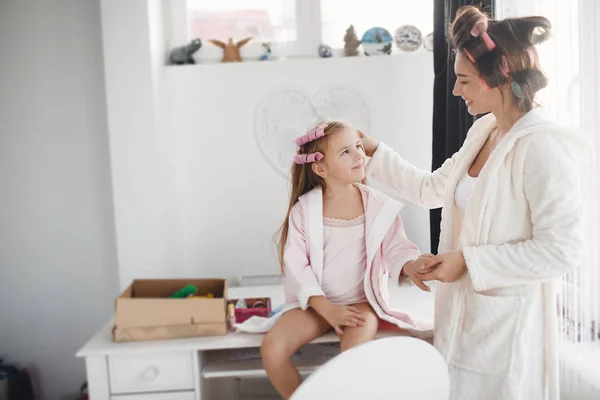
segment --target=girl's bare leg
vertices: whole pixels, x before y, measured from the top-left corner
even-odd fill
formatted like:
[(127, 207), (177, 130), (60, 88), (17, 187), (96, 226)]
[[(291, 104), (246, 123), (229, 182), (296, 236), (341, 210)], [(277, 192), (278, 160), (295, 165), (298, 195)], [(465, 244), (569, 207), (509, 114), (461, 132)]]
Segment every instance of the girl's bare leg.
[(354, 307), (358, 308), (365, 318), (365, 322), (364, 326), (350, 327), (344, 327), (344, 334), (340, 336), (340, 342), (341, 340), (340, 348), (342, 352), (366, 342), (373, 340), (377, 333), (379, 325), (379, 319), (372, 308), (368, 303), (362, 303), (354, 305)]
[(284, 399), (289, 399), (293, 393), (302, 382), (301, 376), (291, 361), (293, 354), (304, 345), (329, 331), (331, 327), (328, 322), (312, 309), (310, 308), (304, 311), (300, 309), (293, 309), (283, 314), (277, 321), (274, 327), (265, 335), (260, 348), (263, 365), (272, 384)]

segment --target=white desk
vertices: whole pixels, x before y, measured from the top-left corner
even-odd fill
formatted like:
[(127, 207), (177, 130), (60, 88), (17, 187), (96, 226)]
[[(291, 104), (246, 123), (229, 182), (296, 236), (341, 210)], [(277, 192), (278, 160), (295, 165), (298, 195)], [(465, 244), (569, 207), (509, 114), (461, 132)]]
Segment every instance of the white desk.
[[(260, 378), (266, 376), (260, 361), (256, 359), (231, 361), (231, 356), (237, 354), (239, 359), (241, 348), (256, 353), (262, 341), (263, 334), (231, 333), (227, 335), (206, 337), (140, 342), (115, 343), (112, 339), (113, 322), (109, 321), (76, 355), (85, 358), (89, 391), (91, 400), (218, 400), (238, 399), (239, 388), (231, 385), (243, 378)], [(229, 298), (271, 296), (274, 308), (283, 302), (283, 290), (281, 286), (265, 286), (236, 287), (229, 289)], [(419, 302), (419, 307), (430, 308), (433, 317), (433, 297), (429, 294), (415, 292), (415, 296), (423, 296), (417, 299), (411, 296), (412, 300)], [(327, 343), (340, 342), (336, 334), (332, 332), (311, 342), (311, 346)], [(301, 373), (308, 374), (323, 362), (306, 362), (299, 360), (297, 364)], [(395, 335), (388, 332), (381, 332), (377, 337), (385, 337)], [(260, 396), (252, 398), (273, 398)]]

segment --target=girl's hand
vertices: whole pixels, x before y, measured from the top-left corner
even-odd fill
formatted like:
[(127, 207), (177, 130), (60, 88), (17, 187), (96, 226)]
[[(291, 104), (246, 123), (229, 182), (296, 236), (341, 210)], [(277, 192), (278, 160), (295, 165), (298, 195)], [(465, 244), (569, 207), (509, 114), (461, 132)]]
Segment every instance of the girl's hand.
[(461, 278), (467, 270), (466, 262), (461, 251), (453, 251), (437, 255), (424, 262), (424, 272), (418, 274), (419, 278), (423, 281), (437, 280), (441, 282), (454, 282)]
[(413, 283), (421, 289), (425, 291), (430, 292), (430, 288), (425, 284), (421, 278), (421, 274), (432, 271), (434, 268), (430, 270), (425, 270), (424, 263), (429, 260), (435, 256), (432, 254), (423, 254), (416, 259), (416, 260), (405, 263), (400, 274), (410, 278)]
[(378, 141), (362, 132), (363, 131), (358, 130), (359, 136), (361, 138), (363, 147), (366, 155), (368, 157), (372, 157), (375, 152), (377, 149), (378, 145)]
[(329, 304), (323, 311), (322, 315), (333, 328), (338, 335), (344, 335), (343, 327), (351, 327), (364, 326), (366, 321), (365, 317), (362, 314), (357, 308), (350, 306), (344, 306)]

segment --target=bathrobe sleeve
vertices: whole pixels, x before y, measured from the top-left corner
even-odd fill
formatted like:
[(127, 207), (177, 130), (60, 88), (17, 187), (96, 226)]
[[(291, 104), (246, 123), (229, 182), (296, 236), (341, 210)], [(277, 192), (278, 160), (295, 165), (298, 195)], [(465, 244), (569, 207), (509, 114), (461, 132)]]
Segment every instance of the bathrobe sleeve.
[(532, 228), (532, 238), (524, 241), (499, 245), (486, 245), (463, 248), (463, 252), (475, 291), (537, 283), (562, 276), (580, 264), (583, 251), (582, 220), (581, 213), (582, 203), (580, 165), (578, 161), (581, 157), (576, 154), (563, 135), (540, 133), (531, 139), (525, 153), (523, 185), (530, 209)]
[(366, 167), (366, 175), (386, 185), (400, 196), (416, 204), (426, 208), (439, 208), (443, 206), (446, 187), (451, 173), (458, 160), (463, 156), (468, 143), (471, 138), (489, 129), (489, 124), (495, 121), (491, 113), (476, 120), (468, 131), (464, 144), (452, 157), (447, 159), (441, 166), (433, 172), (419, 169), (408, 162), (383, 142), (379, 143), (378, 147)]
[(301, 204), (298, 202), (292, 209), (289, 219), (289, 227), (287, 240), (284, 249), (284, 262), (286, 279), (290, 279), (293, 284), (288, 286), (296, 289), (297, 293), (286, 293), (297, 298), (303, 311), (308, 308), (308, 301), (311, 296), (320, 296), (324, 295), (320, 285), (310, 263), (304, 229), (304, 221)]
[(382, 259), (389, 271), (394, 282), (399, 283), (400, 276), (403, 265), (407, 262), (416, 260), (420, 255), (418, 247), (407, 238), (400, 215), (398, 215), (395, 219), (392, 225), (388, 231), (382, 243)]
[(444, 162), (442, 166), (432, 173), (428, 171), (419, 169), (408, 162), (383, 142), (380, 142), (376, 151), (366, 167), (367, 176), (371, 177), (387, 186), (400, 196), (409, 200), (414, 203), (427, 208), (438, 208), (443, 206), (444, 195), (448, 179), (458, 156), (458, 152)]

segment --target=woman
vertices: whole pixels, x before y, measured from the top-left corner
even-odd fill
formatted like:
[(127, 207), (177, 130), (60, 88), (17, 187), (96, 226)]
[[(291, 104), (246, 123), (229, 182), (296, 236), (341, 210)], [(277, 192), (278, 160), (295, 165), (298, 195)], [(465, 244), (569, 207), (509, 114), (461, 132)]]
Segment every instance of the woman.
[(443, 207), (439, 254), (426, 262), (422, 270), (410, 276), (415, 282), (438, 280), (435, 325), (435, 344), (448, 362), (451, 381), (451, 398), (457, 400), (558, 399), (557, 318), (555, 280), (578, 265), (582, 254), (580, 181), (577, 163), (577, 140), (547, 118), (533, 100), (536, 92), (548, 84), (540, 67), (534, 45), (545, 40), (550, 33), (550, 22), (542, 16), (491, 21), (476, 7), (461, 8), (450, 28), (450, 40), (456, 54), (454, 66), (457, 78), (453, 94), (464, 99), (471, 115), (490, 113), (474, 123), (462, 148), (433, 173), (419, 170), (405, 161), (385, 144), (363, 135), (363, 142), (367, 155), (372, 157), (366, 171), (369, 176), (391, 187), (400, 195), (428, 208)]

